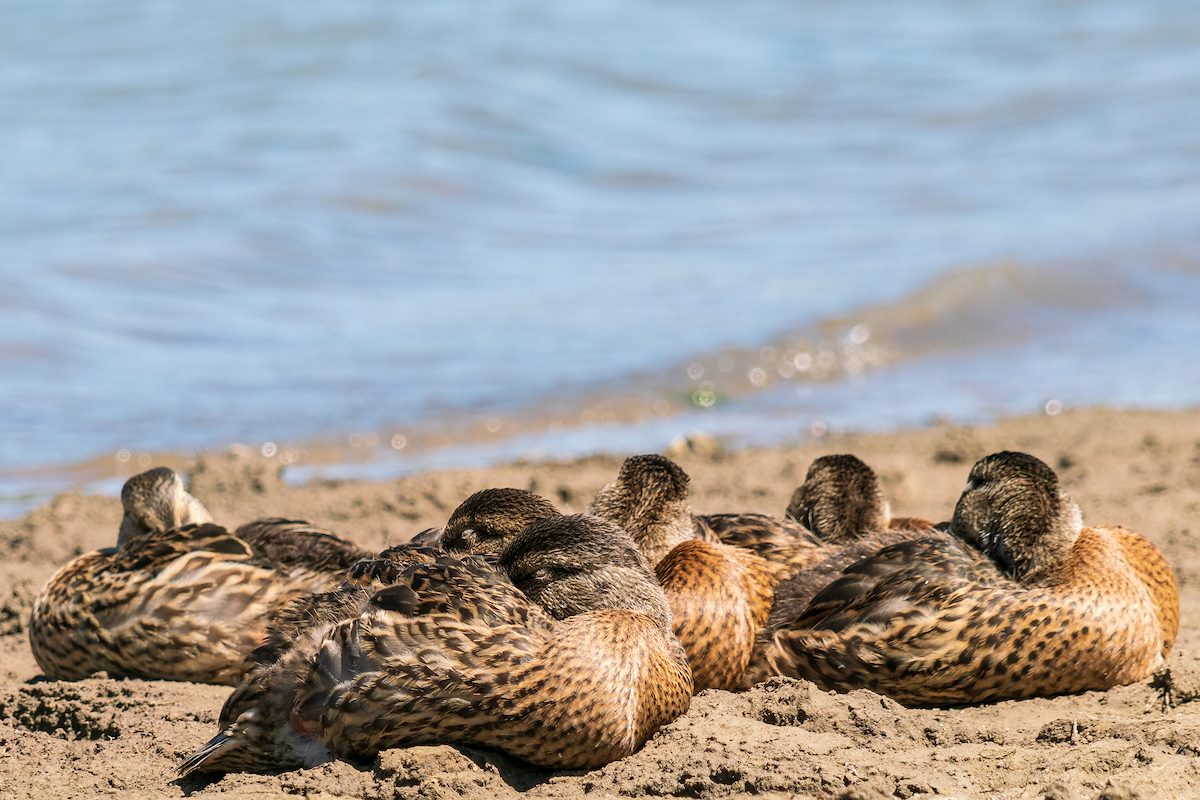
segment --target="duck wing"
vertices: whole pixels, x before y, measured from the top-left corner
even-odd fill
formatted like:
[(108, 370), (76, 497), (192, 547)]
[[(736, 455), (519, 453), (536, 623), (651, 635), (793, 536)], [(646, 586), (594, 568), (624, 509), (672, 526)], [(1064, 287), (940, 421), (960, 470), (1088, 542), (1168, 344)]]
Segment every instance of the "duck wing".
[(197, 551), (206, 551), (221, 557), (235, 560), (250, 559), (254, 554), (250, 546), (243, 540), (223, 527), (210, 523), (189, 525), (163, 532), (151, 531), (132, 538), (116, 551), (100, 551), (106, 554), (103, 572), (110, 577), (135, 572), (152, 572), (162, 568), (185, 554)]
[(753, 513), (732, 513), (696, 516), (695, 521), (696, 527), (702, 538), (756, 551), (800, 545), (818, 546), (824, 543), (803, 526), (793, 520), (776, 518), (769, 515)]
[(331, 532), (312, 525), (304, 521), (279, 518), (266, 518), (247, 523), (236, 530), (235, 535), (247, 543), (258, 558), (291, 568), (303, 568), (315, 571), (344, 571), (361, 559), (370, 557), (371, 553), (360, 548), (351, 542)]
[(856, 624), (885, 624), (911, 606), (918, 606), (944, 596), (945, 592), (963, 583), (992, 586), (1017, 585), (981, 552), (951, 536), (938, 536), (898, 541), (846, 566), (841, 575), (817, 592), (809, 603), (790, 623), (790, 627), (835, 630)]
[(31, 643), (40, 667), (51, 677), (78, 679), (101, 670), (121, 676), (226, 683), (240, 679), (242, 658), (261, 642), (270, 613), (280, 603), (309, 587), (289, 580), (289, 576), (272, 566), (258, 564), (249, 545), (219, 526), (206, 524), (134, 537), (118, 550), (86, 554), (65, 566), (49, 580), (35, 602), (30, 631)]
[(554, 623), (503, 576), (483, 564), (442, 555), (427, 563), (410, 564), (398, 573), (396, 583), (373, 593), (363, 614), (335, 625), (320, 642), (309, 673), (296, 694), (293, 723), (311, 732), (336, 753), (364, 755), (389, 747), (436, 741), (470, 741), (473, 730), (501, 720), (503, 700), (539, 653)]

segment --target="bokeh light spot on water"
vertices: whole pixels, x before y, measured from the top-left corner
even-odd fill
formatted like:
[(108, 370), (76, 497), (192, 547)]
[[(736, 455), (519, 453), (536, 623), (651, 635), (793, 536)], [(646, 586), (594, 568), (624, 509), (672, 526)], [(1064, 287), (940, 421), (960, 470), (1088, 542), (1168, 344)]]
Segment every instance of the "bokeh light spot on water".
[(870, 337), (870, 328), (864, 324), (858, 324), (851, 328), (846, 338), (853, 344), (860, 346), (866, 343)]
[(793, 364), (796, 370), (802, 373), (807, 372), (812, 368), (814, 361), (813, 356), (807, 352), (798, 352), (793, 359)]
[(364, 438), (362, 434), (358, 433), (351, 433), (348, 437), (348, 443), (353, 448), (359, 448), (363, 446), (364, 442)]
[(754, 367), (748, 371), (747, 375), (748, 379), (753, 386), (757, 388), (760, 388), (766, 384), (768, 376), (766, 371), (760, 367)]
[(1058, 398), (1052, 398), (1045, 403), (1044, 409), (1046, 414), (1051, 416), (1055, 416), (1062, 412), (1063, 408), (1063, 404)]
[(147, 468), (151, 465), (152, 459), (151, 454), (144, 452), (138, 454), (137, 460), (139, 467)]
[(485, 426), (487, 431), (492, 434), (499, 433), (502, 427), (501, 420), (495, 417), (491, 417), (486, 421)]
[(266, 458), (272, 458), (277, 454), (278, 450), (276, 443), (268, 441), (262, 445), (260, 451), (262, 456)]
[(730, 373), (736, 366), (736, 360), (731, 356), (726, 355), (719, 358), (718, 363), (718, 368), (721, 373)]
[(126, 448), (121, 448), (116, 453), (116, 459), (121, 463), (125, 463), (129, 461), (131, 457), (131, 451)]
[(396, 450), (401, 450), (405, 448), (407, 444), (407, 438), (401, 434), (394, 434), (390, 440), (391, 447)]
[(717, 394), (715, 385), (710, 382), (706, 381), (698, 386), (690, 395), (691, 403), (698, 408), (711, 408), (717, 403)]
[(810, 426), (810, 431), (811, 435), (817, 438), (822, 438), (828, 433), (828, 425), (822, 420), (814, 420)]
[(699, 362), (693, 362), (687, 366), (687, 374), (690, 379), (697, 380), (703, 377), (705, 372), (705, 366)]

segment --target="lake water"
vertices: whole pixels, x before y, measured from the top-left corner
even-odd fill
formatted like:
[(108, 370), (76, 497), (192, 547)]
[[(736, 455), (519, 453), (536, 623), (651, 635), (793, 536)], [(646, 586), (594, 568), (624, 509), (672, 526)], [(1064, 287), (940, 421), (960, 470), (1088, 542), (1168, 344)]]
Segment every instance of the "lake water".
[(157, 453), (244, 445), (290, 462), (295, 479), (326, 472), (384, 473), (518, 456), (658, 448), (682, 431), (703, 430), (744, 442), (786, 441), (830, 429), (876, 429), (1089, 404), (1175, 408), (1200, 401), (1200, 17), (1192, 0), (927, 3), (667, 0), (394, 4), (370, 3), (51, 1), (7, 8), (0, 54), (0, 518), (67, 486), (130, 474)]

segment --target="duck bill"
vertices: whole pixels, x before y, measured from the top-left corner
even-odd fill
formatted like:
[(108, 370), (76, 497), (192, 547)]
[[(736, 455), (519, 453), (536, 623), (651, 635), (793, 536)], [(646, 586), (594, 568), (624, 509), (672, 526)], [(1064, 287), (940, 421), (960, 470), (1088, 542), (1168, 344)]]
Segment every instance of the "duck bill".
[(179, 765), (177, 774), (182, 778), (198, 772), (226, 772), (230, 770), (222, 767), (221, 762), (240, 749), (240, 741), (229, 731), (222, 731)]

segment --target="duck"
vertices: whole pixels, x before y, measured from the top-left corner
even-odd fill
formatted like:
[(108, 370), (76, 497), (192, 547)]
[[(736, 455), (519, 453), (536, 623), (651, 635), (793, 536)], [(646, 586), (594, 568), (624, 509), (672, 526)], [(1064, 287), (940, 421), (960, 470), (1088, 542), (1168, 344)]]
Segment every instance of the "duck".
[(689, 707), (693, 681), (683, 649), (671, 631), (667, 597), (629, 535), (611, 523), (586, 515), (557, 516), (531, 523), (492, 560), (427, 548), (393, 548), (385, 560), (395, 568), (385, 579), (346, 590), (367, 597), (358, 614), (308, 630), (280, 660), (235, 690), (221, 711), (220, 732), (180, 765), (180, 775), (204, 772), (277, 771), (314, 765), (334, 757), (362, 759), (388, 748), (434, 743), (469, 744), (497, 749), (541, 767), (590, 770), (634, 753), (662, 726), (682, 715)]
[[(820, 543), (816, 548), (807, 545), (798, 553), (784, 542), (759, 542), (754, 545), (755, 552), (784, 567), (784, 575), (777, 587), (768, 627), (787, 627), (798, 618), (819, 591), (838, 578), (846, 567), (891, 545), (918, 538), (948, 536), (949, 522), (935, 523), (929, 519), (911, 516), (895, 517), (891, 515), (890, 504), (873, 469), (853, 454), (832, 454), (819, 457), (811, 464), (804, 482), (794, 491), (787, 510), (788, 517), (802, 521)], [(986, 570), (990, 568), (976, 552), (969, 556)]]
[(634, 536), (651, 564), (659, 563), (677, 544), (693, 539), (728, 544), (756, 551), (796, 547), (817, 547), (821, 541), (793, 519), (782, 519), (759, 513), (692, 514), (685, 493), (681, 500), (676, 490), (680, 474), (686, 475), (676, 463), (667, 457), (655, 454), (633, 455), (623, 461), (616, 479), (605, 486), (597, 493), (589, 507), (589, 512), (603, 517), (627, 520), (643, 529), (655, 528), (654, 536)]
[(601, 490), (588, 511), (617, 524), (629, 532), (654, 569), (668, 599), (673, 616), (673, 628), (688, 655), (696, 691), (736, 688), (749, 661), (759, 631), (767, 621), (779, 575), (772, 563), (748, 549), (696, 536), (695, 520), (688, 504), (689, 476), (677, 463), (663, 456), (652, 454), (628, 457), (622, 465), (616, 480)]
[(1169, 654), (1179, 630), (1179, 590), (1169, 563), (1147, 538), (1121, 527), (1084, 527), (1079, 507), (1065, 494), (1053, 469), (1030, 454), (1005, 450), (977, 461), (957, 503), (947, 535), (918, 537), (890, 545), (848, 566), (840, 577), (819, 591), (804, 610), (785, 627), (769, 626), (762, 636), (765, 646), (760, 661), (770, 673), (808, 679), (833, 690), (870, 689), (910, 706), (953, 706), (1108, 689), (1148, 678)]
[(406, 545), (446, 549), (451, 552), (472, 553), (477, 555), (498, 554), (509, 541), (534, 521), (562, 514), (546, 499), (530, 491), (513, 488), (489, 488), (474, 493), (461, 503), (451, 514), (445, 525), (426, 529), (415, 534), (403, 545), (397, 546), (402, 551)]
[(876, 474), (865, 462), (851, 454), (832, 454), (819, 457), (810, 465), (803, 483), (794, 490), (783, 519), (760, 514), (719, 514), (698, 516), (695, 520), (721, 542), (753, 551), (772, 565), (781, 581), (806, 571), (815, 584), (820, 582), (820, 576), (831, 578), (859, 554), (864, 555), (892, 542), (910, 538), (935, 526), (932, 521), (918, 517), (894, 517)]
[(51, 679), (77, 680), (102, 671), (116, 677), (191, 681), (235, 685), (241, 680), (244, 658), (262, 643), (270, 616), (294, 597), (338, 586), (347, 567), (369, 554), (337, 536), (299, 521), (279, 518), (257, 520), (232, 532), (216, 524), (200, 501), (188, 492), (179, 473), (161, 466), (131, 477), (120, 492), (123, 510), (116, 546), (81, 555), (58, 570), (46, 583), (35, 600), (30, 623), (30, 644), (42, 673)]
[(343, 585), (331, 590), (302, 596), (285, 605), (273, 618), (263, 645), (251, 652), (247, 659), (247, 675), (268, 668), (280, 659), (308, 629), (352, 618), (364, 610), (372, 594), (364, 589), (384, 586), (394, 581), (401, 568), (416, 562), (427, 563), (434, 554), (444, 552), (480, 560), (497, 569), (499, 553), (533, 522), (562, 516), (561, 512), (548, 500), (530, 491), (512, 488), (490, 488), (473, 493), (452, 512), (446, 524), (425, 529), (411, 536), (408, 541), (384, 549), (373, 556), (360, 558), (347, 567)]
[(793, 493), (786, 511), (787, 517), (798, 522), (825, 544), (843, 544), (859, 540), (864, 534), (886, 530), (921, 532), (935, 526), (931, 520), (918, 517), (893, 517), (891, 507), (874, 470), (856, 455), (844, 453), (824, 455), (814, 460), (808, 470), (804, 481)]

